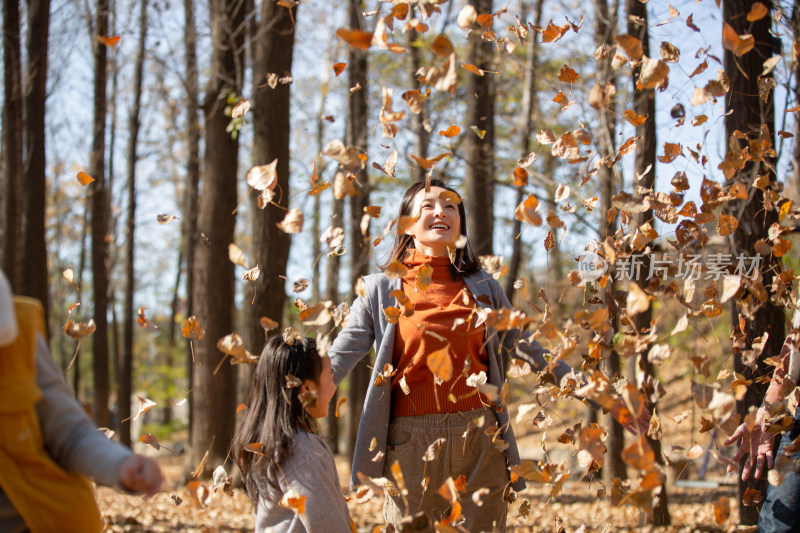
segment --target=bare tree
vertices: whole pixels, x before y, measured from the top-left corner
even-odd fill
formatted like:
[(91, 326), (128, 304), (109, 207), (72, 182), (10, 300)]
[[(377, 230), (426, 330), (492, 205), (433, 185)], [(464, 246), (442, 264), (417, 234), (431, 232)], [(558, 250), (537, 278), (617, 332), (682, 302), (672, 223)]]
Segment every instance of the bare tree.
[[(95, 422), (102, 427), (109, 427), (111, 422), (108, 402), (110, 389), (108, 335), (108, 245), (106, 239), (109, 226), (109, 195), (106, 178), (105, 161), (105, 144), (107, 101), (106, 89), (107, 81), (107, 47), (96, 38), (93, 41), (95, 64), (93, 138), (90, 160), (91, 175), (95, 181), (91, 183), (92, 212), (91, 223), (91, 255), (94, 303), (94, 317), (96, 328), (93, 337), (93, 381), (94, 395), (93, 412)], [(96, 7), (95, 37), (108, 37), (109, 0), (98, 0)]]
[(22, 293), (40, 300), (44, 308), (46, 328), (49, 324), (49, 300), (45, 230), (46, 190), (45, 112), (48, 57), (48, 44), (50, 9), (50, 0), (28, 0), (27, 61), (24, 80), (24, 104), (25, 108), (24, 141), (25, 146), (23, 208), (24, 214), (23, 282)]
[(198, 233), (204, 237), (202, 244), (197, 247), (193, 296), (194, 313), (206, 328), (206, 338), (195, 344), (196, 363), (193, 367), (193, 408), (190, 463), (196, 465), (208, 450), (210, 464), (221, 464), (226, 460), (228, 446), (234, 430), (236, 399), (236, 368), (226, 363), (217, 368), (222, 356), (215, 346), (218, 340), (233, 331), (234, 281), (234, 267), (228, 256), (228, 246), (232, 242), (235, 223), (234, 211), (237, 204), (236, 184), (238, 157), (238, 138), (225, 131), (231, 121), (225, 112), (226, 102), (236, 102), (242, 90), (244, 50), (244, 7), (238, 0), (210, 0), (210, 14), (213, 51), (210, 64), (210, 75), (204, 104), (206, 140), (204, 163), (205, 171), (198, 215)]
[(140, 125), (140, 115), (148, 20), (148, 0), (140, 0), (140, 29), (138, 49), (135, 62), (134, 85), (134, 102), (130, 113), (128, 130), (127, 181), (128, 208), (126, 223), (126, 234), (125, 271), (126, 284), (124, 301), (123, 352), (118, 400), (118, 415), (121, 421), (120, 437), (123, 444), (131, 446), (131, 432), (130, 423), (133, 371), (133, 334), (135, 317), (134, 312), (135, 273), (134, 269), (135, 247), (136, 179), (137, 147)]
[(10, 282), (14, 293), (20, 293), (22, 289), (22, 212), (23, 138), (23, 107), (20, 32), (20, 23), (19, 0), (7, 0), (3, 4), (4, 96), (2, 138), (3, 145), (2, 150), (4, 161), (4, 217), (2, 221), (3, 229), (3, 256), (2, 267)]
[[(480, 76), (469, 73), (467, 77), (467, 109), (465, 122), (476, 127), (483, 135), (482, 139), (473, 130), (466, 134), (465, 152), (466, 166), (465, 172), (464, 201), (468, 217), (467, 228), (471, 245), (478, 255), (492, 255), (493, 248), (494, 213), (493, 209), (494, 189), (494, 106), (495, 92), (493, 76)], [(494, 44), (482, 38), (482, 29), (474, 24), (468, 40), (467, 62), (485, 70), (493, 70)], [(468, 0), (479, 14), (492, 14), (492, 0)]]
[[(726, 0), (723, 4), (723, 21), (739, 35), (751, 34), (755, 42), (754, 49), (737, 57), (729, 48), (724, 51), (725, 72), (731, 81), (726, 101), (725, 128), (730, 150), (736, 151), (748, 146), (774, 145), (774, 106), (772, 90), (762, 100), (759, 88), (762, 79), (768, 80), (772, 74), (762, 76), (763, 64), (780, 47), (771, 33), (773, 3), (769, 0), (761, 2), (771, 11), (767, 17), (749, 23), (746, 16), (753, 4), (753, 0)], [(762, 303), (754, 303), (755, 298), (751, 298), (740, 307), (734, 304), (731, 312), (734, 328), (738, 329), (739, 320), (745, 320), (744, 337), (734, 344), (734, 370), (746, 379), (753, 381), (742, 400), (737, 401), (737, 412), (743, 418), (751, 407), (760, 405), (768, 384), (758, 382), (757, 378), (771, 371), (763, 360), (778, 355), (785, 337), (785, 318), (783, 308), (770, 299)], [(751, 186), (758, 176), (767, 176), (771, 187), (777, 179), (774, 170), (775, 156), (764, 152), (763, 162), (755, 163), (750, 159), (742, 169), (727, 175), (730, 184), (739, 182), (751, 189), (748, 200), (729, 203), (732, 214), (740, 221), (733, 235), (734, 253), (750, 257), (756, 257), (756, 242), (760, 239), (768, 240), (768, 228), (779, 220), (776, 209), (766, 209), (764, 190)], [(761, 267), (760, 282), (768, 292), (772, 292), (772, 279), (781, 271), (780, 260), (771, 254)], [(755, 364), (747, 365), (747, 351), (752, 349), (753, 340), (766, 334), (770, 335), (761, 356)], [(756, 479), (751, 475), (746, 482), (739, 480), (740, 501), (748, 487), (763, 493), (766, 489), (766, 479)], [(759, 507), (740, 505), (740, 524), (757, 524)], [(745, 134), (746, 139), (740, 139), (733, 135), (737, 130)], [(761, 143), (748, 143), (757, 140)]]

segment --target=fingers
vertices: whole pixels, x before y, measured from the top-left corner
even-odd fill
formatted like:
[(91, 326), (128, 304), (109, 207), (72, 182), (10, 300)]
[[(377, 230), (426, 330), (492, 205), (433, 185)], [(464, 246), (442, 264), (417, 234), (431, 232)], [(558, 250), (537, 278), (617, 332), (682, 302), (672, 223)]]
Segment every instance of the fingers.
[(732, 444), (740, 438), (743, 438), (743, 435), (746, 430), (746, 424), (742, 424), (736, 428), (736, 429), (733, 433), (724, 443), (725, 446), (728, 446)]
[(764, 456), (759, 454), (756, 461), (756, 468), (754, 474), (754, 475), (756, 479), (760, 478), (761, 474), (763, 470), (764, 462)]
[(742, 474), (742, 480), (745, 481), (748, 479), (750, 471), (751, 471), (752, 464), (749, 460), (744, 463)]

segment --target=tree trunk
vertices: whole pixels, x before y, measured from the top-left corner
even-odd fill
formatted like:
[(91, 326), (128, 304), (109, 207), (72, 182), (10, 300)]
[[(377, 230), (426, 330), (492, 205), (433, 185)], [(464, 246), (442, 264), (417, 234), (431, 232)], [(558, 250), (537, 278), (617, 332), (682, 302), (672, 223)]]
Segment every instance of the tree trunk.
[[(367, 78), (368, 64), (366, 51), (350, 47), (348, 53), (348, 81), (350, 88), (359, 84), (363, 88), (350, 95), (348, 102), (348, 112), (345, 144), (356, 148), (359, 153), (367, 153), (367, 105), (368, 83)], [(361, 193), (350, 197), (350, 212), (351, 272), (350, 287), (351, 301), (355, 296), (354, 287), (359, 278), (367, 274), (371, 248), (368, 228), (366, 235), (362, 235), (361, 222), (365, 207), (369, 206), (370, 186), (366, 171), (362, 168), (356, 174), (358, 182), (361, 186)], [(347, 454), (352, 457), (358, 430), (359, 420), (370, 379), (370, 357), (364, 357), (349, 374), (348, 402), (351, 415), (349, 419)], [(354, 29), (363, 29), (364, 23), (361, 17), (361, 0), (351, 0), (349, 4), (349, 28)]]
[[(614, 478), (627, 479), (626, 467), (620, 456), (624, 447), (624, 431), (621, 425), (609, 414), (607, 418), (608, 439), (606, 443), (608, 451), (603, 469), (603, 477), (609, 489)], [(600, 240), (613, 236), (617, 230), (616, 218), (608, 219), (607, 214), (612, 207), (611, 198), (616, 192), (616, 176), (613, 168), (603, 163), (598, 170), (598, 179), (601, 190), (601, 207), (599, 213), (602, 218), (601, 225)], [(605, 0), (594, 0), (595, 10), (595, 39), (597, 44), (604, 43), (609, 47), (613, 46), (618, 10), (618, 2), (614, 0), (610, 8)], [(599, 111), (599, 125), (597, 139), (600, 155), (604, 157), (615, 152), (615, 113), (616, 101), (612, 98), (609, 106)], [(598, 63), (597, 83), (603, 86), (616, 81), (611, 68), (609, 59)], [(620, 376), (621, 363), (618, 353), (612, 349), (606, 360), (606, 372), (613, 381)], [(610, 279), (606, 289), (607, 298), (613, 298), (616, 291), (614, 279)], [(615, 314), (612, 319), (612, 327), (615, 332), (619, 329), (618, 318)]]
[(109, 0), (98, 0), (96, 18), (96, 34), (93, 42), (95, 66), (94, 91), (94, 120), (92, 149), (90, 159), (91, 176), (96, 180), (91, 184), (92, 212), (91, 233), (94, 310), (96, 329), (93, 335), (93, 384), (94, 392), (93, 413), (95, 423), (101, 427), (110, 427), (110, 416), (108, 403), (110, 386), (109, 371), (108, 326), (107, 312), (108, 306), (108, 246), (106, 240), (109, 223), (109, 197), (105, 174), (105, 142), (107, 103), (106, 91), (107, 73), (107, 47), (97, 41), (96, 37), (108, 35)]
[(49, 331), (49, 299), (45, 229), (46, 187), (45, 114), (50, 6), (50, 0), (28, 0), (27, 63), (24, 80), (24, 101), (25, 109), (24, 142), (25, 149), (23, 206), (24, 216), (23, 282), (22, 293), (42, 301), (45, 317), (45, 326)]
[[(341, 260), (341, 256), (337, 255), (332, 255), (327, 257), (324, 299), (334, 302), (339, 302), (339, 293), (338, 289)], [(331, 448), (334, 453), (339, 453), (338, 434), (339, 427), (337, 418), (335, 416), (335, 409), (329, 409), (326, 425), (328, 434), (325, 435), (327, 442), (332, 445)], [(340, 199), (334, 199), (332, 206), (331, 225), (336, 228), (342, 227), (343, 214), (344, 210), (344, 201)], [(355, 413), (351, 405), (347, 407), (350, 418), (359, 416), (360, 411)], [(337, 401), (340, 393), (338, 390), (331, 402)]]
[[(244, 311), (247, 348), (254, 353), (261, 353), (265, 343), (265, 333), (259, 322), (262, 317), (268, 317), (281, 324), (285, 300), (285, 279), (291, 240), (290, 235), (276, 227), (286, 215), (289, 206), (290, 188), (290, 120), (291, 84), (278, 84), (274, 89), (264, 85), (269, 72), (281, 75), (292, 70), (293, 53), (297, 7), (289, 9), (272, 2), (263, 2), (260, 19), (251, 38), (253, 63), (253, 165), (265, 165), (277, 159), (277, 184), (273, 203), (259, 209), (257, 195), (251, 195), (252, 222), (251, 249), (252, 262), (262, 267), (262, 273), (255, 282), (248, 283), (248, 293), (251, 289), (256, 294), (247, 296)], [(239, 370), (240, 397), (246, 398), (249, 390), (252, 367)], [(282, 329), (279, 325), (271, 334), (280, 334)]]
[[(495, 93), (493, 76), (479, 76), (468, 72), (466, 89), (467, 107), (465, 123), (484, 133), (482, 139), (473, 131), (466, 132), (465, 148), (466, 160), (464, 200), (467, 216), (467, 228), (471, 245), (477, 255), (491, 255), (493, 251), (493, 229), (494, 225), (493, 202), (494, 158), (494, 103)], [(468, 39), (467, 63), (473, 64), (484, 70), (493, 70), (494, 44), (480, 37), (484, 30), (474, 24)], [(492, 0), (469, 0), (469, 4), (473, 6), (479, 14), (492, 14)]]
[[(119, 397), (119, 416), (122, 421), (131, 417), (132, 386), (133, 378), (133, 343), (135, 316), (134, 298), (135, 286), (135, 274), (134, 270), (136, 193), (136, 179), (137, 147), (140, 121), (141, 97), (144, 71), (145, 49), (147, 30), (147, 18), (148, 0), (141, 0), (140, 9), (140, 28), (139, 43), (135, 66), (134, 83), (134, 103), (129, 116), (127, 176), (128, 207), (126, 225), (126, 236), (125, 271), (126, 285), (124, 303), (124, 320), (123, 351)], [(121, 442), (129, 447), (131, 442), (131, 429), (129, 420), (121, 423)]]
[[(535, 114), (538, 110), (537, 93), (537, 79), (538, 53), (539, 45), (537, 32), (529, 31), (526, 49), (526, 58), (523, 87), (521, 116), (520, 157), (527, 158), (530, 148), (530, 139), (535, 121)], [(504, 289), (508, 298), (512, 303), (515, 291), (514, 284), (519, 276), (523, 254), (521, 234), (522, 230), (522, 222), (515, 217), (512, 231), (513, 249)], [(534, 25), (538, 27), (541, 23), (543, 0), (537, 0), (534, 9)], [(523, 203), (525, 190), (524, 186), (517, 187), (515, 206)]]
[(22, 292), (23, 265), (22, 260), (23, 228), (22, 212), (23, 188), (23, 104), (21, 58), (19, 0), (4, 0), (3, 7), (4, 97), (2, 134), (4, 165), (4, 183), (6, 187), (4, 191), (3, 250), (2, 268), (8, 278), (14, 293), (18, 294)]
[[(183, 210), (184, 217), (182, 226), (186, 280), (186, 317), (194, 315), (194, 275), (196, 250), (199, 234), (197, 230), (198, 206), (200, 174), (200, 160), (199, 149), (201, 132), (198, 118), (199, 96), (196, 45), (196, 33), (193, 0), (184, 0), (184, 49), (185, 59), (187, 154), (185, 203)], [(186, 365), (188, 390), (193, 390), (194, 374), (194, 357), (191, 343), (186, 344)], [(189, 423), (189, 435), (192, 433), (194, 406), (192, 395), (189, 395), (188, 401)]]
[[(421, 105), (421, 110), (419, 114), (411, 113), (410, 119), (413, 136), (413, 154), (426, 160), (428, 156), (428, 146), (430, 139), (430, 126), (428, 122), (429, 107), (426, 99)], [(419, 38), (419, 34), (414, 27), (406, 32), (406, 43), (409, 52), (407, 60), (409, 81), (412, 89), (420, 87), (416, 74), (420, 67), (420, 49), (415, 44)], [(414, 165), (413, 169), (415, 181), (425, 180), (426, 174), (425, 169), (418, 165)], [(413, 18), (414, 12), (413, 4), (409, 4), (409, 19)]]
[[(206, 327), (206, 339), (196, 341), (193, 392), (193, 411), (203, 416), (193, 416), (191, 436), (191, 465), (197, 465), (208, 449), (210, 466), (225, 462), (235, 423), (236, 393), (235, 367), (225, 362), (213, 373), (223, 356), (216, 348), (217, 341), (234, 330), (234, 266), (228, 257), (228, 245), (233, 242), (235, 221), (238, 151), (238, 140), (225, 130), (231, 119), (225, 115), (226, 100), (234, 100), (241, 93), (243, 72), (244, 10), (238, 0), (210, 0), (210, 16), (213, 49), (210, 65), (210, 75), (204, 106), (206, 131), (205, 176), (199, 209), (198, 231), (208, 239), (197, 250), (194, 286), (194, 311), (200, 323)], [(204, 474), (210, 475), (210, 468)]]
[[(793, 148), (792, 167), (793, 171), (792, 184), (796, 195), (800, 198), (800, 141), (800, 120), (795, 120), (795, 130)], [(791, 19), (792, 36), (795, 42), (800, 41), (800, 0), (795, 0), (793, 7)], [(800, 102), (800, 61), (795, 60), (793, 69), (794, 85), (794, 99), (796, 103)]]
[[(77, 286), (82, 293), (84, 285), (83, 281), (86, 268), (86, 257), (87, 253), (86, 248), (87, 235), (90, 223), (91, 197), (87, 196), (84, 202), (84, 210), (80, 246), (79, 263), (77, 275)], [(74, 359), (73, 366), (74, 370), (73, 377), (73, 389), (76, 399), (80, 402), (80, 380), (81, 376), (80, 369), (80, 353), (78, 349), (80, 345), (80, 341), (76, 340), (71, 344), (74, 344)], [(80, 292), (77, 298), (81, 299)]]
[[(651, 89), (640, 90), (635, 87), (641, 70), (637, 67), (633, 69), (632, 77), (633, 93), (633, 110), (639, 115), (647, 117), (644, 123), (636, 127), (636, 136), (641, 138), (636, 144), (634, 170), (636, 176), (643, 176), (638, 183), (642, 188), (652, 190), (655, 182), (655, 177), (657, 144), (655, 118), (655, 91)], [(626, 8), (628, 15), (628, 33), (640, 39), (645, 57), (650, 57), (648, 16), (646, 5), (639, 0), (626, 0)], [(667, 485), (663, 484), (653, 506), (652, 525), (663, 526), (671, 524), (668, 504)], [(655, 379), (655, 368), (648, 360), (648, 347), (640, 354), (640, 367), (644, 374), (642, 389), (646, 391), (645, 397), (650, 411), (655, 412), (656, 404), (648, 390)], [(652, 304), (645, 311), (634, 316), (634, 324), (638, 334), (649, 332), (651, 328)], [(661, 440), (647, 439), (654, 452), (656, 462), (663, 467), (664, 461)], [(644, 277), (649, 275), (651, 257), (646, 253), (642, 258), (644, 265), (641, 269), (642, 279), (637, 280), (640, 286), (646, 290), (647, 282)], [(653, 212), (650, 208), (635, 218), (637, 228), (646, 223), (653, 223)], [(641, 198), (638, 189), (633, 193)], [(631, 368), (635, 372), (635, 365), (631, 364)], [(630, 380), (635, 384), (635, 379)]]
[[(737, 59), (728, 49), (724, 54), (724, 69), (730, 80), (730, 89), (726, 97), (726, 114), (725, 118), (726, 138), (745, 147), (748, 141), (761, 139), (761, 128), (764, 124), (769, 130), (769, 140), (774, 148), (774, 104), (771, 90), (766, 102), (760, 98), (758, 84), (764, 61), (775, 53), (777, 44), (770, 32), (773, 3), (768, 0), (763, 1), (770, 11), (769, 15), (753, 23), (747, 22), (746, 15), (754, 2), (750, 0), (725, 0), (723, 4), (723, 21), (731, 25), (738, 34), (752, 34), (755, 40), (755, 48)], [(741, 350), (734, 353), (734, 369), (748, 380), (753, 380), (744, 398), (737, 402), (737, 412), (744, 418), (750, 407), (760, 405), (768, 384), (756, 382), (756, 378), (769, 373), (772, 369), (762, 361), (778, 355), (785, 337), (785, 316), (782, 308), (768, 300), (756, 309), (750, 308), (744, 314), (736, 305), (732, 305), (732, 319), (736, 329), (741, 316), (745, 321), (746, 349), (750, 349), (753, 339), (768, 333), (770, 337), (754, 370), (744, 364)], [(768, 228), (779, 220), (775, 208), (765, 209), (763, 190), (752, 188), (749, 200), (729, 203), (732, 214), (740, 221), (733, 235), (734, 253), (754, 258), (756, 254), (755, 243), (762, 238), (768, 241)], [(753, 164), (751, 160), (726, 185), (738, 180), (750, 188), (757, 175), (768, 175), (771, 184), (777, 180), (775, 174), (763, 163)], [(770, 255), (761, 267), (762, 283), (770, 294), (774, 272), (781, 272), (780, 260)], [(749, 487), (764, 493), (767, 485), (766, 475), (760, 479), (750, 476), (747, 482), (739, 481), (739, 501)], [(758, 523), (759, 506), (740, 506), (740, 523), (750, 525)], [(747, 137), (743, 142), (732, 137), (735, 130), (741, 130)], [(766, 157), (771, 166), (775, 164), (774, 158)]]

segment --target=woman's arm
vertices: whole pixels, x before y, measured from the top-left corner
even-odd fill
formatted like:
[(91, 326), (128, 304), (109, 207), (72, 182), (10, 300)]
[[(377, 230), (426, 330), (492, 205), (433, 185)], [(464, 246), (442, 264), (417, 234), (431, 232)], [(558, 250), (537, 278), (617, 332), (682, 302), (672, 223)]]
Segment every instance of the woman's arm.
[(348, 321), (346, 325), (339, 333), (328, 351), (334, 375), (334, 380), (337, 385), (347, 376), (361, 359), (368, 354), (375, 340), (373, 312), (369, 292), (365, 296), (357, 297), (350, 310)]

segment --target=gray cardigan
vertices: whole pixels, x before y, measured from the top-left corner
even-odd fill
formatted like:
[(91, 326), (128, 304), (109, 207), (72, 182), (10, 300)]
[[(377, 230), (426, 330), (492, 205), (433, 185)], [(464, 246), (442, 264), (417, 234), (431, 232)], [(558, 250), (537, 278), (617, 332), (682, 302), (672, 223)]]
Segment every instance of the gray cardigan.
[[(376, 351), (376, 358), (359, 425), (351, 472), (351, 487), (358, 486), (357, 472), (373, 478), (383, 477), (384, 457), (391, 412), (391, 400), (390, 383), (385, 379), (380, 387), (375, 385), (378, 373), (387, 363), (391, 364), (396, 326), (387, 322), (383, 310), (397, 304), (389, 292), (401, 289), (401, 279), (390, 280), (382, 273), (364, 276), (366, 296), (357, 298), (351, 307), (349, 322), (339, 334), (328, 352), (337, 384), (343, 380), (363, 357), (367, 355), (374, 344)], [(544, 356), (547, 352), (538, 342), (519, 330), (498, 331), (488, 327), (486, 349), (489, 361), (488, 383), (501, 388), (505, 380), (503, 353), (507, 351), (511, 356), (529, 362), (537, 372), (549, 365)], [(462, 277), (477, 305), (486, 308), (498, 309), (512, 307), (499, 283), (484, 270)], [(509, 420), (508, 410), (504, 407), (497, 415), (503, 438), (509, 445), (506, 451), (508, 465), (518, 465), (520, 460), (515, 438)], [(558, 360), (552, 370), (558, 380), (573, 370), (565, 361)], [(525, 487), (524, 480), (520, 477), (513, 486), (517, 491)], [(376, 443), (374, 450), (369, 450), (373, 437)]]

